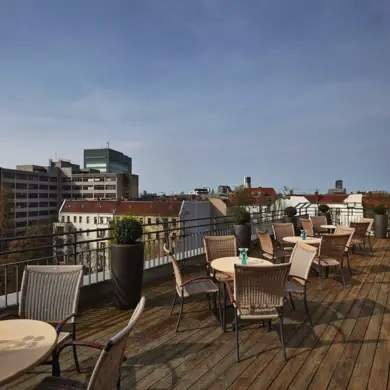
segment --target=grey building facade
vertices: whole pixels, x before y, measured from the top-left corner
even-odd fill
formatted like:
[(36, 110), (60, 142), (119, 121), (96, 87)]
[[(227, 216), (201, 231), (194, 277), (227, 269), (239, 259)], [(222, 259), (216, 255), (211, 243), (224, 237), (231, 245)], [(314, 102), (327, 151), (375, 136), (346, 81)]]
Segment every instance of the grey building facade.
[(108, 148), (102, 149), (84, 149), (84, 169), (92, 169), (97, 170), (102, 173), (132, 173), (132, 159), (122, 153), (112, 149)]

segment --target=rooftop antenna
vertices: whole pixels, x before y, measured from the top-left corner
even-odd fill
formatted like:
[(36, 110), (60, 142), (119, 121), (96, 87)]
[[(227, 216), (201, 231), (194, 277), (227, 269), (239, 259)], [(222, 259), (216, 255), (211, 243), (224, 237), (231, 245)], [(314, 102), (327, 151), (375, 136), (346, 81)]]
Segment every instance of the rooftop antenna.
[(110, 146), (110, 142), (108, 139), (107, 144), (107, 148), (108, 150)]

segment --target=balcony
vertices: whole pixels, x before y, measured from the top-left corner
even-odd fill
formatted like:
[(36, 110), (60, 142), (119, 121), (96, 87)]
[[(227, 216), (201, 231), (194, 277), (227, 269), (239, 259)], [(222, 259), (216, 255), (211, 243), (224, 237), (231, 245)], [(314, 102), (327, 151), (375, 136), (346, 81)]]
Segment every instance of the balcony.
[[(127, 360), (122, 367), (122, 389), (302, 389), (362, 389), (388, 389), (390, 334), (390, 305), (389, 284), (390, 240), (373, 240), (373, 252), (366, 259), (358, 253), (351, 256), (352, 276), (345, 272), (347, 287), (344, 289), (338, 274), (331, 273), (321, 289), (318, 277), (312, 272), (308, 292), (308, 303), (314, 325), (312, 329), (305, 320), (305, 311), (301, 299), (295, 299), (296, 308), (294, 312), (288, 302), (285, 307), (285, 334), (288, 363), (283, 363), (278, 328), (274, 323), (274, 329), (260, 328), (258, 323), (249, 323), (240, 329), (241, 363), (235, 363), (234, 333), (229, 325), (226, 334), (222, 331), (214, 314), (209, 311), (207, 300), (202, 297), (186, 302), (179, 332), (175, 332), (178, 308), (169, 316), (174, 290), (172, 268), (167, 259), (156, 251), (149, 259), (145, 259), (145, 280), (143, 292), (147, 301), (146, 308), (134, 332), (129, 338), (126, 351)], [(119, 311), (114, 306), (110, 292), (109, 273), (103, 265), (94, 269), (90, 261), (84, 280), (77, 337), (103, 343), (125, 326), (131, 315), (131, 311)], [(192, 265), (205, 262), (200, 243), (209, 230), (202, 232), (189, 230), (179, 238), (176, 251), (187, 275), (205, 274)], [(62, 376), (87, 380), (99, 354), (90, 349), (80, 349), (78, 354), (83, 373), (76, 375), (72, 353), (65, 351), (61, 357)], [(3, 389), (31, 389), (50, 372), (50, 368), (39, 366)], [(212, 228), (214, 234), (226, 234), (232, 225), (225, 219)], [(281, 215), (260, 218), (253, 227), (265, 226)], [(211, 221), (198, 221), (198, 231), (203, 224), (209, 229)], [(81, 258), (83, 252), (79, 249), (75, 259), (68, 253), (70, 261)], [(255, 248), (251, 256), (260, 257), (259, 251)], [(13, 301), (10, 292), (7, 305), (11, 307)], [(8, 272), (3, 263), (0, 267), (0, 272)], [(231, 324), (232, 313), (228, 312), (228, 324)]]

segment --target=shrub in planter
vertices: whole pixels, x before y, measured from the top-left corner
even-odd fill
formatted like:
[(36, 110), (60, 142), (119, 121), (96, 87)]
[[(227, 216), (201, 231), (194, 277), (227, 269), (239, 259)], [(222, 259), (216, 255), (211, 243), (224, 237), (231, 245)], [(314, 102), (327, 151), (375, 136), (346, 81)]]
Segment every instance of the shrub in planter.
[(250, 249), (251, 243), (251, 227), (250, 223), (251, 217), (250, 213), (243, 207), (237, 207), (234, 211), (234, 232), (237, 242), (237, 248), (246, 248)]
[(374, 216), (374, 223), (375, 237), (378, 238), (385, 238), (387, 237), (388, 225), (388, 216), (386, 208), (384, 205), (379, 205), (374, 208), (375, 215)]
[(290, 223), (292, 223), (294, 227), (294, 231), (296, 235), (298, 231), (296, 213), (297, 215), (297, 209), (291, 205), (284, 210), (285, 218), (284, 217), (285, 222)]
[(112, 243), (110, 247), (111, 255), (111, 277), (114, 289), (117, 307), (120, 309), (132, 309), (136, 307), (141, 297), (144, 260), (144, 244), (140, 241), (143, 233), (143, 229), (141, 223), (136, 219), (132, 217), (116, 218), (111, 224), (111, 239)]
[(327, 224), (332, 224), (332, 220), (330, 212), (330, 209), (328, 205), (326, 204), (320, 204), (318, 207), (319, 216), (320, 215), (325, 215), (327, 219)]

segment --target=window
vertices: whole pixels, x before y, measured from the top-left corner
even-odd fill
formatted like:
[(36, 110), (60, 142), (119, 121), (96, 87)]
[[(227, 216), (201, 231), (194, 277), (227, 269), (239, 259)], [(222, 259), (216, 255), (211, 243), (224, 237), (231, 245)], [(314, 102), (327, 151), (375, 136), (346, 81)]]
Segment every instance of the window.
[(176, 227), (176, 218), (172, 218), (172, 227)]
[(65, 217), (63, 215), (61, 218), (61, 222), (65, 222)]
[(76, 223), (77, 222), (77, 218), (75, 215), (73, 218), (73, 223)]
[(160, 219), (158, 216), (156, 219), (156, 224), (159, 224), (160, 223)]
[(148, 220), (148, 225), (151, 225), (151, 218), (148, 218), (147, 222)]
[(100, 224), (104, 224), (104, 218), (102, 217), (100, 217)]
[[(38, 211), (30, 211), (29, 213), (29, 217), (34, 217), (38, 216)], [(40, 215), (45, 215), (41, 213), (44, 213), (44, 211), (42, 211), (41, 210)]]
[(139, 221), (143, 226), (144, 223), (144, 219), (142, 218), (140, 218)]
[[(48, 210), (43, 210), (39, 212), (39, 215), (42, 216), (42, 215), (45, 216), (49, 214)], [(30, 215), (31, 217), (31, 212)]]
[(70, 223), (70, 216), (67, 216), (67, 222)]
[(90, 222), (90, 218), (88, 215), (86, 218), (86, 223), (89, 224)]
[(88, 238), (90, 233), (88, 229), (86, 232), (86, 235)]
[(39, 187), (40, 190), (48, 190), (48, 185), (42, 185), (42, 183)]
[(94, 224), (97, 224), (98, 222), (98, 218), (96, 217), (94, 217)]
[(101, 249), (105, 249), (105, 245), (107, 245), (103, 242), (101, 242), (100, 245)]
[(57, 182), (57, 177), (50, 177), (50, 182)]
[(79, 216), (79, 222), (81, 225), (82, 221), (82, 216)]

